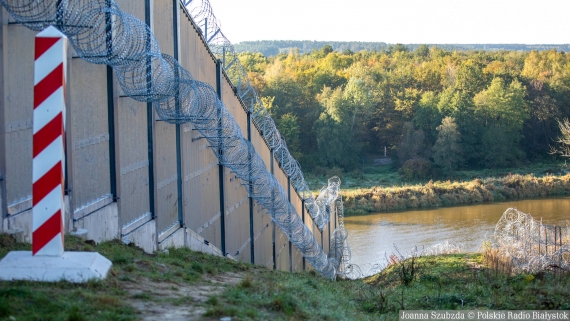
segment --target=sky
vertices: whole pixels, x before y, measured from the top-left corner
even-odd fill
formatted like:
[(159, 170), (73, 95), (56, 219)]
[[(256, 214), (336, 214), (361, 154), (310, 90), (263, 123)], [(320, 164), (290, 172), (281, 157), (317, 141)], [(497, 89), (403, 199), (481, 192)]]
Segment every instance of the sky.
[(306, 40), (329, 41), (362, 41), (371, 42), (431, 44), (503, 43), (536, 44), (570, 44), (570, 0), (368, 0), (290, 0), (286, 1), (264, 0), (209, 0), (215, 15), (221, 23), (222, 31), (232, 43), (257, 40)]

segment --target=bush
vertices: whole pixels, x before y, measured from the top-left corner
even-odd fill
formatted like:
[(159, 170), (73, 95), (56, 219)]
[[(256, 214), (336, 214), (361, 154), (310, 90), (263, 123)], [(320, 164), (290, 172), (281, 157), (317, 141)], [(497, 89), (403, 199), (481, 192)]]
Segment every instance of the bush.
[(424, 179), (428, 177), (433, 171), (431, 162), (425, 159), (419, 158), (407, 160), (399, 170), (398, 172), (402, 179), (407, 180), (420, 179)]

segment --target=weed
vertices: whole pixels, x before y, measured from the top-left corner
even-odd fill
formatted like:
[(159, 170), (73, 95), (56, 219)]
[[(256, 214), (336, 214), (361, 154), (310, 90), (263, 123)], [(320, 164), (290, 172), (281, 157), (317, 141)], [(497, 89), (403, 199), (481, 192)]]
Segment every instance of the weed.
[(238, 288), (251, 288), (253, 285), (253, 279), (251, 275), (249, 274), (238, 284)]

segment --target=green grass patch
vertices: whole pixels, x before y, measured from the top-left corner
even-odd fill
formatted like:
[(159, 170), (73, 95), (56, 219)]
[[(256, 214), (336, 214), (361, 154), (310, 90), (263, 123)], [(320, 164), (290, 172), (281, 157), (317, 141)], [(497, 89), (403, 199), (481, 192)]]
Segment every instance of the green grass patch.
[[(142, 318), (142, 312), (136, 310), (129, 302), (136, 300), (144, 305), (151, 304), (191, 309), (199, 308), (205, 311), (205, 318), (217, 318), (229, 316), (236, 320), (396, 320), (400, 309), (570, 309), (570, 275), (566, 273), (542, 273), (534, 275), (511, 275), (492, 268), (485, 260), (483, 254), (460, 254), (415, 258), (413, 266), (410, 260), (399, 261), (377, 275), (361, 280), (328, 280), (312, 272), (291, 273), (272, 270), (184, 249), (170, 249), (168, 254), (149, 255), (137, 248), (113, 241), (96, 246), (73, 237), (66, 237), (67, 250), (97, 251), (114, 261), (114, 267), (106, 280), (81, 284), (65, 282), (48, 283), (30, 282), (0, 282), (0, 320), (114, 320), (137, 320)], [(174, 297), (166, 298), (152, 291), (132, 293), (127, 288), (147, 282), (151, 289), (166, 291), (183, 286), (187, 288)], [(1, 254), (16, 249), (27, 249), (29, 245), (14, 243), (9, 236), (0, 234)], [(187, 289), (211, 287), (216, 284), (223, 287), (200, 300), (188, 295)], [(225, 284), (211, 283), (216, 274), (228, 272), (240, 280)]]

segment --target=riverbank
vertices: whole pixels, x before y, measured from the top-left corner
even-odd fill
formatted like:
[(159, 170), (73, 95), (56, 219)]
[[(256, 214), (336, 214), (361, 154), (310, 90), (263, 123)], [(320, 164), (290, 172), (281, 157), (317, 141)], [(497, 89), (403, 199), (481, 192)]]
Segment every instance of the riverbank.
[[(507, 275), (483, 254), (459, 254), (421, 257), (395, 263), (381, 273), (363, 280), (328, 280), (312, 272), (289, 273), (272, 270), (184, 249), (169, 249), (168, 253), (146, 254), (139, 249), (114, 241), (97, 245), (66, 235), (66, 250), (97, 251), (113, 262), (113, 268), (106, 280), (79, 285), (66, 282), (47, 283), (29, 282), (0, 282), (0, 320), (163, 320), (177, 318), (187, 320), (219, 320), (224, 317), (241, 320), (397, 320), (399, 310), (440, 309), (546, 309), (557, 310), (570, 309), (570, 304), (566, 298), (570, 296), (570, 279), (567, 274)], [(0, 234), (0, 258), (11, 250), (30, 250), (30, 244), (18, 244), (9, 236)]]
[(448, 206), (453, 206), (544, 197), (570, 195), (570, 174), (537, 176), (530, 174), (525, 175), (517, 174), (511, 174), (503, 177), (478, 179), (452, 182), (448, 181), (430, 181), (424, 184), (382, 187), (342, 189), (345, 216), (366, 214), (373, 212), (389, 211)]

